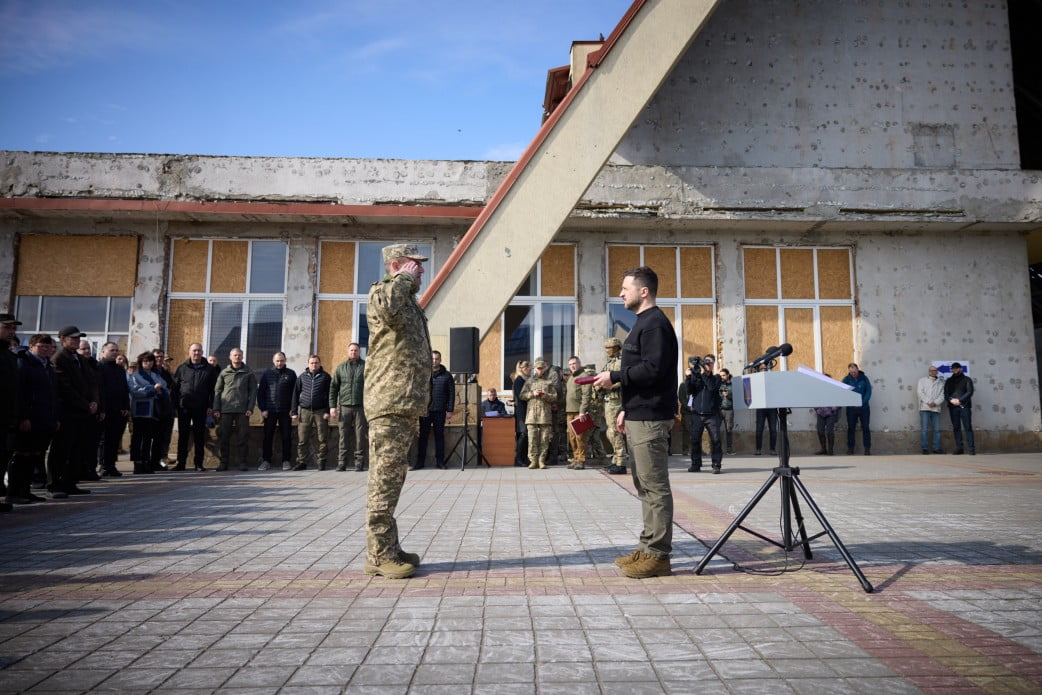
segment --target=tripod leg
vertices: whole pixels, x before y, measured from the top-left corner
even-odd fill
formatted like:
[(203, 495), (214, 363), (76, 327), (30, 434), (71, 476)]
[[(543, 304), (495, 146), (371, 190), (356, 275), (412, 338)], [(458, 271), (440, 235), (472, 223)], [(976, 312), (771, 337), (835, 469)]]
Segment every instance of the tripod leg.
[(855, 575), (866, 593), (872, 593), (873, 588), (825, 517), (823, 513), (813, 500), (808, 490), (799, 479), (795, 478), (794, 483), (818, 520), (829, 536), (851, 570)]
[[(797, 531), (801, 539), (799, 545), (803, 546), (805, 559), (812, 559), (812, 553), (800, 506), (796, 494), (796, 489), (794, 483), (790, 482), (786, 487), (789, 495), (791, 506), (796, 522)], [(785, 538), (786, 549), (791, 550), (797, 546), (794, 542), (795, 538), (790, 535)], [(795, 481), (799, 479), (793, 477), (792, 480)]]
[(773, 484), (780, 477), (776, 474), (772, 474), (741, 512), (730, 525), (724, 533), (700, 561), (695, 570), (695, 575), (700, 574), (704, 568), (712, 558), (722, 547), (733, 533), (751, 512)]

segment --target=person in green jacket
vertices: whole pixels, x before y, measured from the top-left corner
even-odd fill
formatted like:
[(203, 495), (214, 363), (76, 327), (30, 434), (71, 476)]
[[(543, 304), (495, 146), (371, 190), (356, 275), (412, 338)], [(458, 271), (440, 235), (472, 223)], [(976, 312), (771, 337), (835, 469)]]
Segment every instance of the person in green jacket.
[(330, 417), (337, 420), (339, 425), (339, 455), (337, 471), (346, 471), (353, 462), (354, 471), (364, 471), (368, 469), (368, 425), (363, 404), (365, 361), (360, 358), (360, 344), (353, 342), (348, 346), (348, 359), (337, 366), (332, 377), (329, 394)]
[(219, 427), (219, 439), (220, 461), (217, 471), (225, 471), (229, 469), (231, 454), (230, 447), (233, 434), (239, 470), (248, 470), (248, 436), (249, 420), (256, 405), (258, 386), (257, 377), (244, 362), (241, 348), (233, 348), (229, 354), (230, 364), (219, 373), (215, 387), (213, 403), (213, 416)]

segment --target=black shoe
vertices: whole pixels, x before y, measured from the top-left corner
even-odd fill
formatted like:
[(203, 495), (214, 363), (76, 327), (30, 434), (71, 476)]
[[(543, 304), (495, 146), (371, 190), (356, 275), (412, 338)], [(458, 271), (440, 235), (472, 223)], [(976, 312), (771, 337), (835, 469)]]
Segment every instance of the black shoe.
[(953, 455), (963, 455), (964, 453), (963, 449), (961, 448), (957, 448), (953, 453)]
[(196, 472), (204, 472), (208, 469), (202, 466), (198, 466), (194, 468), (195, 473)]
[(413, 470), (413, 471), (425, 468), (424, 464), (414, 464), (410, 466), (409, 470)]
[(69, 495), (85, 495), (91, 493), (91, 491), (79, 488), (74, 484), (71, 484), (63, 488), (62, 492), (63, 491)]
[(627, 474), (627, 468), (624, 466), (616, 465), (612, 465), (605, 469), (608, 474), (617, 475)]
[(847, 451), (847, 455), (853, 455), (854, 453), (854, 449), (852, 448), (848, 448)]
[(105, 472), (107, 476), (114, 477), (122, 477), (123, 475), (119, 470), (113, 467), (113, 468)]
[(871, 450), (868, 448), (867, 447), (864, 451), (864, 455), (867, 456), (871, 455)]
[(922, 449), (922, 455), (927, 455), (929, 454), (929, 450), (927, 449)]
[(96, 471), (91, 470), (83, 475), (82, 480), (96, 482), (101, 480), (101, 478)]
[(719, 474), (723, 471), (722, 470), (721, 466), (713, 466), (713, 474)]
[(699, 464), (691, 464), (687, 470), (689, 471), (687, 472), (700, 472), (701, 470), (701, 465)]
[(45, 502), (46, 498), (33, 494), (30, 491), (26, 496), (30, 503), (34, 503)]
[(762, 454), (762, 450), (757, 449), (754, 453), (755, 456), (761, 456)]
[(303, 471), (307, 470), (307, 464), (305, 463), (299, 463), (297, 464), (291, 468), (291, 471)]
[(442, 463), (440, 464), (436, 464), (436, 468), (441, 469), (446, 469), (446, 464)]
[(769, 453), (772, 456), (776, 456), (777, 454), (776, 450), (775, 449), (771, 449), (770, 448)]
[(936, 449), (931, 453), (936, 454), (944, 454), (944, 451), (941, 449)]
[(976, 454), (975, 449), (970, 449), (969, 451), (969, 455), (974, 455)]
[(368, 466), (364, 465), (357, 465), (353, 468), (355, 472), (364, 472), (368, 470)]
[(347, 469), (346, 465), (342, 464), (341, 464), (337, 466), (335, 470), (338, 472), (345, 472)]
[(178, 462), (175, 466), (171, 467), (173, 468), (168, 468), (168, 470), (181, 471), (185, 471), (187, 466), (183, 463)]

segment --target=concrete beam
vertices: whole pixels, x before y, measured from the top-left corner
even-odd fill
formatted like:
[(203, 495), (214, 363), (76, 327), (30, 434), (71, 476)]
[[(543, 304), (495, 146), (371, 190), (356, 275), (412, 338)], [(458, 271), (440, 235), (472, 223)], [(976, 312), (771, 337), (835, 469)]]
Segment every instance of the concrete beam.
[[(590, 66), (547, 122), (452, 257), (433, 282), (424, 297), (432, 338), (447, 335), (451, 326), (477, 326), (483, 335), (511, 298), (637, 118), (718, 4), (718, 0), (653, 0), (634, 7), (606, 43), (605, 51), (590, 57), (601, 61), (595, 68)], [(482, 302), (472, 301), (475, 287), (483, 288)]]

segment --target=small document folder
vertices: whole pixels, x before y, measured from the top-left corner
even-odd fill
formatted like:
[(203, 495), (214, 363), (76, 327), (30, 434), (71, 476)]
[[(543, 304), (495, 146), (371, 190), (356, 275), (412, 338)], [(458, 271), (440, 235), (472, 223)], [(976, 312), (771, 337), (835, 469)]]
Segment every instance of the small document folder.
[(569, 425), (574, 433), (577, 436), (582, 434), (588, 430), (594, 427), (594, 421), (592, 417), (588, 417), (587, 419), (583, 420), (581, 416), (569, 421)]

